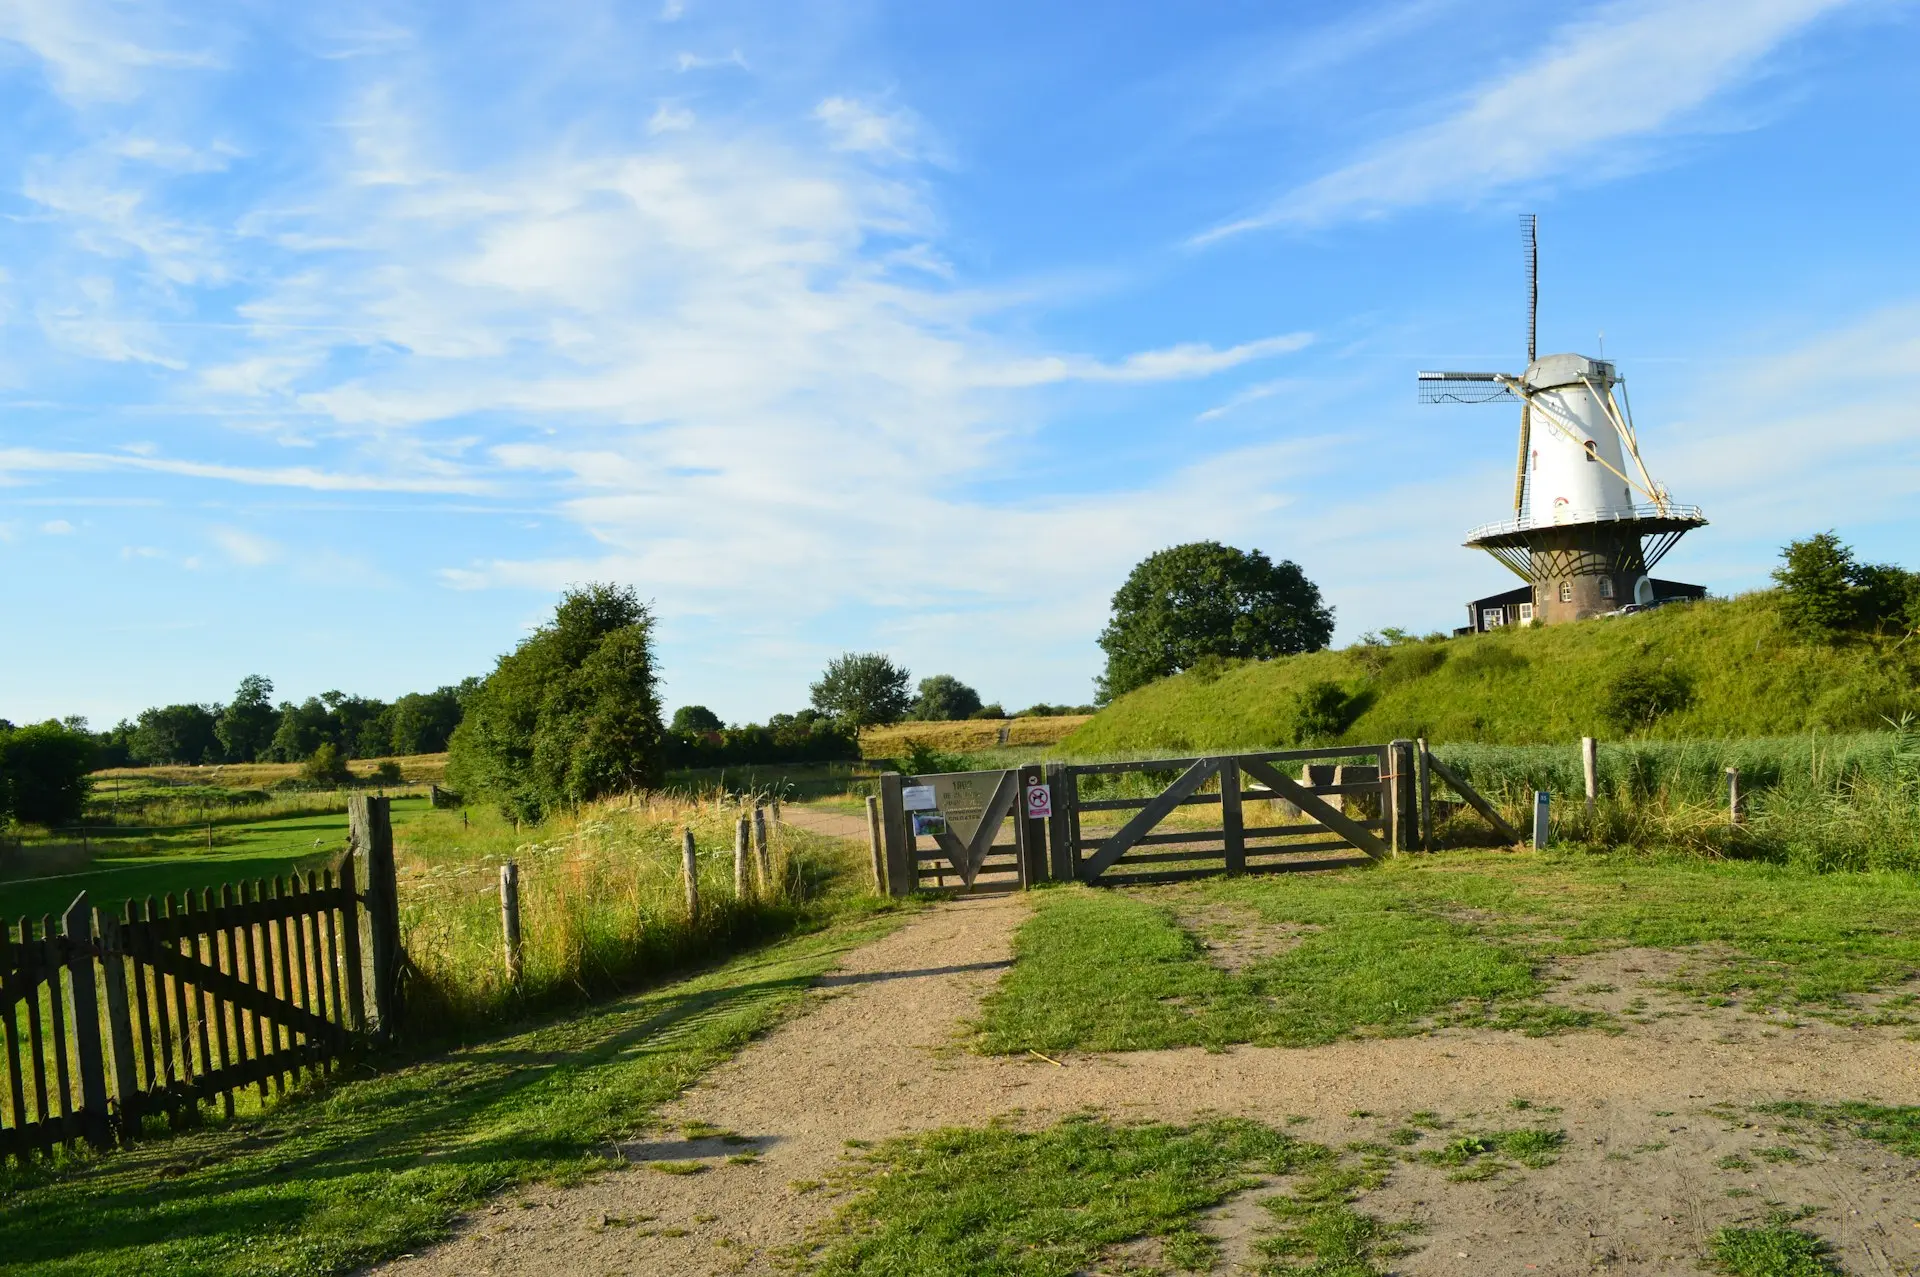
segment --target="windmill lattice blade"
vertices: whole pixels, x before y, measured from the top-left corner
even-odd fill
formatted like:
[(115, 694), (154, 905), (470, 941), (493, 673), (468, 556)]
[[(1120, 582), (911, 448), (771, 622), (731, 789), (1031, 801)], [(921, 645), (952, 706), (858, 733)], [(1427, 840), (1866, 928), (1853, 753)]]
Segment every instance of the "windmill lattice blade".
[(1520, 216), (1523, 249), (1525, 254), (1528, 297), (1527, 356), (1530, 367), (1537, 357), (1538, 259), (1537, 228), (1537, 215), (1529, 213)]
[(1419, 372), (1418, 379), (1421, 403), (1485, 403), (1514, 397), (1509, 388), (1499, 380), (1499, 374), (1472, 372)]

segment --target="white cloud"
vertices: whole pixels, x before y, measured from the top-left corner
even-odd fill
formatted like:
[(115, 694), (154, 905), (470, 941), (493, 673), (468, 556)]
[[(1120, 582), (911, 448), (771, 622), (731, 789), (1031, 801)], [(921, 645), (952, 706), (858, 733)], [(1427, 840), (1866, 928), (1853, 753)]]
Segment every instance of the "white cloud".
[(824, 127), (834, 149), (890, 158), (913, 159), (917, 151), (916, 140), (922, 130), (917, 118), (911, 112), (901, 109), (882, 111), (851, 98), (836, 96), (824, 99), (815, 107), (814, 116)]
[(263, 566), (278, 560), (282, 555), (282, 548), (271, 539), (235, 527), (220, 526), (210, 529), (209, 536), (234, 564), (249, 567)]
[(211, 51), (162, 48), (142, 39), (143, 29), (155, 15), (148, 7), (73, 0), (0, 0), (0, 40), (24, 47), (43, 63), (53, 87), (64, 97), (79, 104), (127, 100), (137, 96), (147, 73), (155, 70), (208, 68), (219, 64)]
[(743, 54), (737, 48), (724, 55), (716, 56), (696, 54), (688, 51), (681, 51), (675, 56), (675, 67), (682, 72), (693, 70), (732, 67), (740, 69), (748, 69), (748, 64)]
[(50, 451), (25, 448), (0, 448), (0, 477), (10, 473), (81, 472), (127, 469), (255, 486), (298, 488), (317, 491), (362, 492), (477, 493), (492, 491), (493, 481), (466, 475), (398, 475), (337, 473), (313, 467), (255, 467), (165, 459), (153, 456)]
[(1195, 420), (1203, 422), (1220, 418), (1248, 405), (1271, 397), (1280, 393), (1293, 383), (1288, 379), (1276, 379), (1250, 386), (1221, 403), (1198, 414)]
[(1386, 140), (1358, 159), (1290, 192), (1266, 210), (1205, 232), (1196, 243), (1273, 225), (1314, 225), (1441, 201), (1471, 201), (1520, 183), (1579, 172), (1584, 166), (1617, 173), (1625, 148), (1685, 126), (1696, 109), (1751, 76), (1764, 58), (1845, 0), (1622, 0), (1552, 33), (1540, 55), (1508, 74), (1482, 85), (1433, 123)]
[(74, 526), (68, 521), (64, 519), (56, 519), (44, 522), (39, 525), (39, 531), (46, 535), (70, 535), (75, 531)]
[(648, 133), (655, 135), (671, 132), (684, 131), (693, 127), (696, 118), (692, 110), (664, 101), (658, 104), (648, 123)]

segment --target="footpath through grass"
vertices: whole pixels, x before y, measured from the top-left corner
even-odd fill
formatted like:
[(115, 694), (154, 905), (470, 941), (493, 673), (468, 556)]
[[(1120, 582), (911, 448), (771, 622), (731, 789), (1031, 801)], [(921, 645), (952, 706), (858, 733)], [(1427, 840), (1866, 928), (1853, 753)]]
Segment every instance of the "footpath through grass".
[(606, 1166), (608, 1142), (634, 1133), (658, 1106), (794, 1009), (809, 984), (849, 950), (890, 930), (892, 919), (871, 917), (778, 944), (695, 978), (278, 1107), (261, 1119), (213, 1127), (65, 1171), (0, 1171), (0, 1275), (341, 1274), (443, 1236), (456, 1215), (511, 1185), (537, 1179), (570, 1182)]
[[(1695, 951), (1677, 991), (1758, 1011), (1782, 1007), (1842, 1019), (1854, 1016), (1849, 999), (1920, 973), (1920, 878), (1899, 874), (1815, 875), (1762, 864), (1607, 856), (1500, 853), (1417, 857), (1352, 871), (1223, 879), (1162, 890), (1062, 889), (1046, 892), (1016, 938), (1016, 963), (984, 1007), (982, 1044), (991, 1051), (1130, 1050), (1195, 1045), (1316, 1045), (1354, 1034), (1408, 1034), (1450, 1022), (1543, 1032), (1595, 1023), (1593, 1016), (1543, 1002), (1542, 968), (1549, 959), (1627, 945)], [(1233, 972), (1211, 961), (1196, 934), (1214, 919), (1283, 938), (1290, 944)]]

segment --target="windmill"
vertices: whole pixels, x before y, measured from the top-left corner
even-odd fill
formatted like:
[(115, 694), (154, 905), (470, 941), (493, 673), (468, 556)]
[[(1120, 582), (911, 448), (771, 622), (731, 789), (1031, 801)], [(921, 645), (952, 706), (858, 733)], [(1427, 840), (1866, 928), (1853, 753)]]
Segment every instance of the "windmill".
[(1474, 528), (1464, 544), (1486, 551), (1529, 584), (1527, 589), (1469, 604), (1475, 630), (1515, 621), (1552, 624), (1704, 593), (1702, 587), (1654, 580), (1648, 574), (1686, 532), (1707, 523), (1698, 507), (1678, 505), (1648, 471), (1640, 451), (1624, 381), (1612, 363), (1576, 354), (1537, 355), (1538, 265), (1537, 218), (1531, 213), (1520, 218), (1528, 289), (1527, 363), (1523, 373), (1424, 371), (1417, 374), (1422, 403), (1478, 403), (1519, 401), (1520, 423), (1512, 518)]

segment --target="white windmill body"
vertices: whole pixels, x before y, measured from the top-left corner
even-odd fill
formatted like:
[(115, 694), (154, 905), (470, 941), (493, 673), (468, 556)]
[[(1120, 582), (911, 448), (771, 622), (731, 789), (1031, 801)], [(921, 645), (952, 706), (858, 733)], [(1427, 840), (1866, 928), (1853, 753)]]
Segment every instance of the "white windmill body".
[(1675, 599), (1704, 597), (1703, 587), (1651, 578), (1650, 571), (1684, 533), (1707, 523), (1698, 507), (1675, 505), (1647, 471), (1625, 399), (1624, 382), (1612, 363), (1573, 353), (1535, 357), (1538, 248), (1534, 217), (1521, 218), (1530, 297), (1526, 371), (1522, 373), (1420, 372), (1421, 400), (1434, 403), (1520, 402), (1520, 435), (1511, 518), (1473, 529), (1465, 544), (1487, 551), (1529, 586), (1469, 603), (1473, 630), (1517, 622), (1555, 624)]
[(1535, 526), (1631, 517), (1635, 504), (1621, 438), (1599, 396), (1610, 393), (1617, 381), (1612, 365), (1575, 354), (1546, 355), (1531, 365), (1521, 380), (1533, 391), (1529, 399), (1532, 423), (1526, 490), (1526, 515)]

